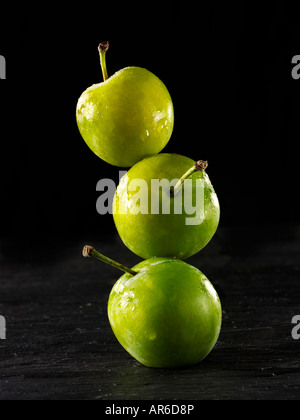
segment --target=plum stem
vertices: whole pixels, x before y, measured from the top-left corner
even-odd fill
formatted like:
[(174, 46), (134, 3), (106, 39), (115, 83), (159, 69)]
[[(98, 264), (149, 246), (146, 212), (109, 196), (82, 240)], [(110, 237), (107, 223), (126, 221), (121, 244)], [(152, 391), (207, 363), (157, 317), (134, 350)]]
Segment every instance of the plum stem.
[(133, 276), (137, 275), (138, 273), (123, 265), (117, 262), (116, 262), (109, 258), (101, 254), (92, 247), (93, 246), (86, 245), (83, 249), (83, 256), (86, 258), (93, 258), (97, 259), (114, 267), (129, 274)]
[(192, 176), (195, 172), (199, 171), (203, 172), (207, 169), (208, 165), (208, 163), (209, 162), (200, 160), (195, 163), (192, 168), (191, 168), (183, 175), (175, 186), (176, 187), (172, 187), (170, 193), (172, 197), (175, 197), (183, 186), (186, 179)]
[(108, 41), (104, 41), (103, 43), (102, 41), (98, 47), (98, 49), (100, 56), (100, 62), (102, 70), (103, 78), (105, 82), (108, 78), (108, 75), (106, 63), (106, 52), (108, 51), (109, 47), (109, 43)]

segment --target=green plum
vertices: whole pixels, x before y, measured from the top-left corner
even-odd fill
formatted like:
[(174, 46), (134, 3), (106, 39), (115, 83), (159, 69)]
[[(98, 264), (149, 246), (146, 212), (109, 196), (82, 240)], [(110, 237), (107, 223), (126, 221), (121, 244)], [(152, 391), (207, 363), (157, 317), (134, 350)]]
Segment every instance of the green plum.
[[(113, 214), (116, 227), (121, 238), (126, 246), (137, 255), (145, 259), (153, 257), (174, 257), (183, 260), (197, 253), (209, 243), (218, 228), (220, 217), (220, 208), (218, 198), (206, 172), (207, 162), (200, 161), (195, 164), (193, 160), (183, 156), (174, 154), (160, 154), (145, 159), (135, 165), (121, 180), (114, 197), (113, 206)], [(162, 187), (157, 190), (158, 182), (163, 180)], [(166, 206), (162, 203), (168, 203), (168, 198), (170, 204)], [(155, 186), (158, 193), (154, 194)]]
[(108, 317), (115, 336), (128, 353), (145, 366), (159, 368), (167, 368), (193, 365), (200, 362), (211, 352), (217, 341), (220, 333), (222, 321), (222, 313), (221, 302), (215, 289), (207, 277), (194, 267), (182, 261), (169, 258), (151, 258), (130, 269), (103, 256), (91, 247), (85, 247), (84, 256), (97, 258), (110, 264), (126, 272), (115, 284), (110, 294), (108, 305)]
[(137, 67), (130, 67), (122, 69), (109, 78), (107, 74), (105, 55), (108, 48), (108, 42), (100, 44), (99, 49), (103, 74), (104, 82), (90, 87), (82, 94), (78, 102), (76, 113), (78, 128), (83, 138), (92, 151), (100, 158), (110, 164), (121, 167), (130, 167), (144, 158), (161, 152), (169, 141), (173, 131), (174, 121), (174, 110), (171, 97), (164, 83), (156, 76), (148, 70)]

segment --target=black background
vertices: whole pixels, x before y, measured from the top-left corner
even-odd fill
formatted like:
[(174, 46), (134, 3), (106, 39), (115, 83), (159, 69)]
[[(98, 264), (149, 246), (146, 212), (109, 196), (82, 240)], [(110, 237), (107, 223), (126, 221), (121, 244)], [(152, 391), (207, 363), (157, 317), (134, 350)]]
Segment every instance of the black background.
[(89, 3), (64, 10), (57, 6), (49, 6), (42, 10), (25, 7), (6, 14), (1, 26), (1, 52), (7, 60), (7, 81), (1, 81), (1, 234), (5, 255), (10, 255), (12, 244), (26, 242), (26, 250), (39, 241), (50, 248), (59, 247), (59, 239), (70, 240), (114, 234), (115, 230), (111, 215), (101, 216), (96, 213), (96, 183), (102, 178), (111, 178), (118, 182), (118, 169), (98, 160), (83, 142), (76, 125), (75, 110), (78, 98), (87, 87), (102, 80), (97, 47), (100, 41), (109, 39), (111, 47), (107, 57), (109, 74), (129, 65), (145, 67), (159, 76), (169, 89), (175, 108), (175, 126), (172, 138), (164, 151), (182, 154), (192, 158), (209, 160), (209, 174), (220, 200), (222, 208), (221, 226), (295, 225), (300, 219), (298, 200), (298, 156), (297, 151), (299, 103), (298, 98), (300, 83), (291, 78), (292, 57), (300, 52), (299, 33), (295, 10), (284, 2), (276, 3), (265, 9), (240, 5), (205, 6), (190, 2), (154, 2), (137, 6), (137, 2), (116, 2), (112, 5)]
[[(207, 4), (175, 1), (127, 2), (74, 3), (67, 7), (61, 4), (43, 2), (40, 6), (14, 3), (8, 12), (1, 4), (0, 52), (7, 60), (7, 79), (0, 82), (0, 169), (1, 189), (0, 248), (0, 314), (7, 319), (7, 340), (0, 342), (0, 399), (196, 399), (299, 399), (299, 342), (291, 338), (291, 318), (299, 312), (299, 281), (300, 212), (298, 196), (299, 81), (292, 79), (292, 58), (300, 53), (299, 15), (288, 2), (274, 2), (266, 7), (237, 3)], [(109, 40), (111, 46), (107, 56), (109, 75), (124, 67), (133, 65), (147, 68), (161, 78), (170, 91), (175, 107), (175, 126), (172, 138), (164, 151), (209, 161), (208, 173), (220, 199), (222, 214), (220, 228), (209, 246), (188, 261), (203, 271), (216, 287), (223, 305), (223, 327), (217, 346), (208, 358), (198, 366), (180, 370), (154, 370), (143, 367), (121, 348), (110, 329), (106, 312), (108, 295), (118, 276), (110, 267), (82, 259), (81, 248), (85, 243), (95, 244), (100, 251), (132, 267), (139, 259), (120, 242), (111, 215), (101, 216), (96, 213), (96, 183), (103, 178), (119, 179), (119, 169), (103, 162), (88, 149), (77, 130), (75, 111), (78, 98), (87, 87), (102, 80), (97, 47), (102, 40)]]

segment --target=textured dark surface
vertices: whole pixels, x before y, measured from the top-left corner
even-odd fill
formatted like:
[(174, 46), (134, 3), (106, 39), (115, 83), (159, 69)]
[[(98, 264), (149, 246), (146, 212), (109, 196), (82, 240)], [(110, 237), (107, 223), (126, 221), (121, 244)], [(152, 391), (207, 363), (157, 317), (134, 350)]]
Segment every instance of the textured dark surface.
[[(106, 314), (107, 299), (111, 288), (120, 275), (114, 269), (99, 262), (81, 258), (81, 247), (85, 243), (63, 244), (37, 261), (24, 248), (25, 260), (21, 263), (7, 258), (12, 252), (4, 247), (6, 257), (1, 255), (0, 314), (5, 316), (7, 324), (7, 339), (0, 341), (0, 399), (66, 399), (139, 400), (174, 399), (189, 400), (214, 399), (300, 399), (300, 342), (292, 339), (292, 317), (300, 313), (300, 229), (296, 227), (244, 228), (221, 228), (212, 243), (203, 252), (187, 261), (203, 271), (214, 284), (221, 297), (224, 315), (222, 332), (218, 344), (208, 358), (199, 365), (185, 369), (171, 370), (150, 369), (142, 366), (124, 351), (113, 336)], [(140, 260), (132, 254), (117, 239), (92, 242), (102, 252), (128, 265), (133, 265)]]

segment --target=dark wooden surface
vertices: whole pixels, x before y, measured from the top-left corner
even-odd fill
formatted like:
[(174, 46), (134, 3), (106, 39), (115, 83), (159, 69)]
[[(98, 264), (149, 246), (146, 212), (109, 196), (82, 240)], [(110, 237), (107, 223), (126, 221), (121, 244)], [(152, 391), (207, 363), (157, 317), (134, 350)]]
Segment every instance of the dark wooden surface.
[[(218, 344), (208, 358), (199, 365), (183, 369), (162, 370), (143, 367), (124, 351), (114, 337), (109, 325), (106, 312), (107, 300), (111, 288), (119, 276), (110, 266), (81, 258), (81, 247), (84, 243), (63, 244), (42, 257), (37, 251), (37, 259), (32, 257), (33, 250), (22, 250), (25, 257), (22, 262), (16, 262), (12, 257), (12, 248), (5, 248), (5, 256), (1, 255), (0, 314), (5, 316), (7, 324), (7, 340), (0, 340), (0, 399), (53, 399), (150, 400), (176, 399), (187, 400), (218, 399), (300, 399), (300, 341), (293, 340), (291, 335), (292, 327), (291, 321), (294, 315), (300, 314), (300, 228), (293, 227), (246, 228), (221, 228), (212, 243), (203, 252), (187, 261), (203, 271), (214, 284), (220, 295), (223, 306), (223, 328)], [(140, 261), (121, 244), (118, 238), (111, 240), (104, 239), (92, 242), (104, 253), (131, 266)]]

